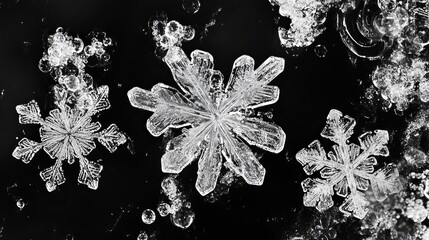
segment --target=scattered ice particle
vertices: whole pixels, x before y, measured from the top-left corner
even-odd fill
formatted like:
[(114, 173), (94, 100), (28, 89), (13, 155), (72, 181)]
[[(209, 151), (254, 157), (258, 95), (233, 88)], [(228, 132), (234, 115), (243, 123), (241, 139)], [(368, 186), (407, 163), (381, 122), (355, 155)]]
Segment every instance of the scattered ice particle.
[(170, 214), (170, 205), (166, 203), (163, 202), (163, 203), (158, 204), (157, 211), (158, 211), (160, 216), (163, 217), (168, 216), (166, 215)]
[(200, 8), (200, 4), (201, 5), (199, 0), (182, 0), (182, 8), (187, 12), (191, 14), (197, 13)]
[(142, 215), (141, 219), (142, 218), (143, 223), (148, 224), (148, 225), (154, 223), (156, 218), (156, 216), (154, 211), (150, 209), (147, 209), (143, 211)]
[(24, 199), (18, 199), (16, 203), (16, 204), (20, 211), (21, 210), (26, 206), (24, 205), (26, 205), (24, 201), (22, 200)]
[(155, 85), (150, 91), (135, 87), (128, 92), (129, 101), (133, 107), (155, 112), (147, 121), (147, 129), (154, 136), (159, 136), (164, 133), (170, 128), (181, 128), (189, 125), (189, 129), (167, 143), (166, 152), (162, 157), (161, 162), (162, 171), (166, 173), (178, 174), (194, 160), (198, 160), (198, 175), (195, 187), (202, 196), (206, 195), (215, 189), (222, 165), (233, 171), (251, 185), (262, 185), (265, 177), (265, 170), (248, 145), (249, 144), (277, 154), (283, 150), (286, 136), (281, 127), (254, 117), (244, 116), (245, 109), (253, 109), (275, 103), (278, 99), (280, 91), (277, 86), (267, 85), (284, 70), (284, 59), (276, 57), (270, 57), (255, 70), (253, 58), (245, 55), (240, 57), (234, 62), (230, 79), (225, 87), (222, 73), (214, 69), (213, 57), (207, 52), (196, 50), (191, 53), (190, 60), (180, 47), (172, 47), (168, 51), (164, 59), (171, 71), (176, 82), (183, 92), (161, 83)]
[(366, 132), (358, 138), (360, 145), (347, 142), (351, 136), (356, 123), (354, 119), (349, 116), (343, 115), (340, 111), (332, 109), (329, 113), (326, 121), (326, 125), (322, 131), (321, 136), (334, 142), (333, 150), (327, 154), (321, 144), (318, 140), (313, 141), (308, 147), (301, 150), (296, 154), (296, 158), (303, 167), (306, 174), (311, 175), (320, 170), (320, 174), (321, 178), (307, 178), (301, 183), (304, 194), (303, 202), (306, 207), (314, 207), (321, 212), (330, 208), (334, 205), (333, 196), (335, 191), (337, 195), (345, 198), (345, 200), (339, 208), (345, 215), (352, 215), (359, 219), (363, 219), (367, 215), (369, 202), (366, 198), (365, 193), (371, 185), (372, 192), (377, 201), (384, 201), (388, 195), (399, 192), (402, 188), (401, 182), (399, 180), (399, 174), (395, 164), (391, 163), (380, 169), (374, 172), (374, 166), (378, 164), (375, 156), (389, 156), (389, 151), (387, 145), (389, 138), (388, 132), (384, 130), (378, 130)]
[(315, 54), (320, 58), (324, 58), (326, 56), (327, 52), (327, 50), (325, 46), (320, 44), (318, 45), (314, 48), (314, 50)]
[(195, 213), (189, 209), (187, 208), (181, 208), (170, 216), (171, 220), (175, 226), (185, 229), (189, 227), (193, 222), (195, 217)]
[(148, 240), (148, 236), (146, 232), (142, 231), (142, 233), (141, 231), (137, 237), (137, 240)]

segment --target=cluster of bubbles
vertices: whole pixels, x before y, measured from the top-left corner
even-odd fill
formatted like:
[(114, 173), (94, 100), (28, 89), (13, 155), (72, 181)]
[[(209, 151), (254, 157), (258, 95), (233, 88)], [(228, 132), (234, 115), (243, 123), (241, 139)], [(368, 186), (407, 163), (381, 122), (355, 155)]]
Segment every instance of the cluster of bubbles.
[(94, 89), (92, 76), (85, 72), (86, 66), (104, 66), (109, 62), (110, 56), (106, 49), (107, 47), (112, 46), (112, 39), (107, 37), (105, 33), (95, 33), (91, 34), (91, 44), (86, 46), (81, 38), (69, 36), (60, 26), (54, 34), (48, 37), (48, 44), (47, 49), (40, 60), (38, 65), (40, 70), (45, 73), (50, 73), (57, 84), (53, 88), (55, 96), (55, 104), (60, 107), (67, 105), (81, 109), (87, 108), (91, 103), (88, 93)]
[(170, 214), (170, 219), (173, 224), (178, 227), (184, 229), (188, 228), (193, 222), (195, 217), (195, 213), (193, 212), (191, 207), (191, 203), (187, 201), (182, 193), (179, 189), (177, 180), (171, 176), (164, 179), (161, 184), (162, 191), (168, 199), (170, 203), (163, 202), (159, 203), (157, 209), (161, 217), (165, 217)]
[(180, 47), (183, 41), (189, 41), (193, 39), (195, 35), (195, 29), (190, 26), (184, 26), (177, 21), (173, 20), (167, 22), (167, 19), (160, 18), (155, 20), (150, 23), (151, 28), (153, 37), (156, 43), (156, 47), (155, 54), (162, 59), (170, 48), (174, 46), (178, 46)]

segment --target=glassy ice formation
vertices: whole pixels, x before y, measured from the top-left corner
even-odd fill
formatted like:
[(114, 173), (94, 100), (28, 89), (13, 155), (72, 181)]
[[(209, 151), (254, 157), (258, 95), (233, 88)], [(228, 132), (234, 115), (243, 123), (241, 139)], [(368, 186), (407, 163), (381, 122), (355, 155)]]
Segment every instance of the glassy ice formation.
[(337, 110), (331, 110), (327, 117), (326, 126), (321, 132), (321, 136), (334, 142), (333, 150), (327, 154), (318, 140), (313, 141), (308, 147), (301, 150), (296, 154), (296, 158), (303, 167), (307, 175), (311, 175), (320, 170), (320, 174), (321, 178), (307, 178), (301, 183), (304, 193), (304, 205), (308, 207), (316, 207), (317, 210), (322, 211), (329, 209), (334, 205), (333, 197), (334, 192), (339, 196), (346, 198), (342, 205), (338, 208), (346, 215), (352, 215), (357, 218), (363, 219), (368, 211), (367, 207), (370, 203), (365, 197), (365, 193), (370, 187), (377, 201), (384, 201), (389, 194), (398, 193), (402, 187), (398, 178), (399, 174), (395, 164), (389, 164), (382, 168), (374, 172), (374, 167), (377, 163), (375, 156), (388, 156), (389, 152), (386, 145), (389, 139), (388, 132), (383, 130), (376, 130), (372, 132), (366, 132), (359, 137), (360, 146), (352, 143), (348, 143), (348, 140), (351, 136), (356, 123), (354, 119), (346, 115)]
[(330, 6), (340, 1), (336, 0), (321, 1), (317, 0), (294, 0), (290, 1), (282, 0), (269, 0), (272, 5), (279, 5), (279, 12), (281, 16), (290, 18), (291, 20), (290, 28), (286, 30), (285, 28), (279, 27), (278, 31), (280, 40), (282, 45), (287, 48), (302, 47), (306, 47), (312, 44), (317, 36), (319, 36), (325, 29), (324, 23)]
[[(178, 22), (174, 20), (168, 21), (165, 16), (164, 17), (157, 19), (150, 23), (153, 37), (156, 43), (156, 48), (155, 52), (157, 56), (163, 58), (168, 50), (174, 46), (181, 47), (182, 41), (189, 41), (193, 39), (195, 35), (195, 30), (190, 26), (183, 26)], [(184, 4), (186, 2), (198, 2), (198, 0), (184, 0)], [(190, 3), (188, 4), (194, 4)]]
[(40, 176), (46, 183), (47, 191), (53, 191), (65, 181), (62, 165), (65, 160), (70, 164), (78, 159), (80, 167), (78, 182), (86, 185), (92, 189), (97, 189), (102, 167), (99, 163), (90, 161), (85, 157), (96, 147), (95, 140), (97, 140), (111, 152), (115, 151), (119, 145), (125, 143), (126, 139), (115, 124), (111, 124), (108, 128), (100, 131), (101, 124), (92, 120), (93, 116), (98, 113), (109, 108), (110, 104), (108, 100), (108, 86), (102, 86), (95, 88), (92, 83), (92, 77), (85, 72), (85, 67), (88, 62), (88, 58), (92, 56), (106, 60), (104, 47), (111, 45), (111, 40), (104, 38), (103, 43), (93, 37), (91, 45), (85, 46), (81, 39), (68, 36), (62, 29), (58, 28), (55, 34), (48, 38), (49, 46), (39, 63), (39, 68), (44, 72), (50, 72), (57, 84), (53, 87), (56, 107), (49, 112), (49, 116), (42, 118), (38, 104), (33, 100), (26, 104), (18, 105), (16, 109), (21, 124), (40, 124), (40, 143), (26, 138), (21, 139), (12, 154), (16, 159), (20, 159), (25, 163), (29, 163), (37, 152), (42, 149), (55, 161), (54, 165), (40, 172)]
[(169, 141), (166, 151), (161, 160), (162, 171), (166, 173), (179, 173), (194, 160), (198, 160), (198, 175), (196, 183), (196, 187), (201, 195), (206, 195), (215, 189), (216, 183), (221, 170), (222, 159), (226, 158), (225, 166), (243, 178), (248, 184), (257, 185), (262, 185), (265, 174), (265, 170), (246, 143), (274, 153), (279, 153), (283, 149), (286, 135), (279, 126), (251, 116), (246, 116), (246, 112), (255, 108), (275, 103), (279, 96), (279, 87), (267, 85), (284, 70), (284, 59), (276, 57), (270, 57), (254, 71), (254, 59), (245, 55), (240, 57), (234, 62), (230, 78), (226, 86), (223, 85), (223, 75), (218, 71), (213, 69), (213, 57), (207, 52), (196, 50), (191, 53), (191, 60), (187, 57), (181, 48), (171, 47), (164, 58), (182, 92), (161, 83), (157, 84), (149, 91), (136, 87), (127, 92), (131, 105), (154, 113), (147, 121), (147, 129), (154, 136), (159, 136), (170, 128), (177, 128), (190, 127), (184, 129), (182, 134)]
[(169, 200), (169, 203), (163, 202), (158, 204), (157, 210), (161, 217), (165, 217), (170, 214), (170, 219), (173, 224), (177, 227), (184, 229), (188, 228), (193, 222), (195, 217), (195, 213), (193, 212), (191, 207), (191, 203), (187, 201), (185, 197), (179, 188), (178, 183), (176, 179), (172, 177), (166, 177), (161, 184), (162, 191)]

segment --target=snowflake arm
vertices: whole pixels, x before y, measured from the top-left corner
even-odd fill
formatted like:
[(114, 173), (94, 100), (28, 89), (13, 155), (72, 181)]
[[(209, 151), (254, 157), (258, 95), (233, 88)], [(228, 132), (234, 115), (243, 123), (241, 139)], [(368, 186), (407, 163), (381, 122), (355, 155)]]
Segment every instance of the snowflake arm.
[(353, 133), (353, 129), (355, 125), (355, 120), (348, 116), (344, 116), (339, 110), (331, 110), (327, 118), (326, 125), (322, 131), (321, 136), (326, 138), (336, 143), (332, 148), (333, 150), (326, 154), (319, 141), (313, 141), (308, 147), (301, 150), (296, 154), (296, 158), (303, 167), (307, 175), (311, 175), (320, 170), (321, 179), (317, 179), (308, 178), (302, 182), (302, 186), (304, 193), (304, 206), (315, 207), (318, 211), (323, 211), (333, 206), (332, 195), (336, 194), (346, 199), (340, 207), (340, 211), (347, 215), (352, 215), (360, 219), (366, 215), (369, 202), (365, 197), (364, 192), (370, 187), (378, 201), (382, 201), (390, 194), (396, 193), (400, 191), (402, 187), (398, 179), (399, 175), (395, 164), (389, 164), (383, 168), (374, 173), (374, 166), (378, 164), (375, 156), (389, 156), (387, 145), (389, 138), (388, 132), (383, 130), (376, 130), (372, 132), (366, 132), (359, 137), (360, 146), (352, 143), (349, 145), (348, 140)]
[(284, 59), (270, 57), (254, 71), (254, 60), (248, 56), (242, 56), (234, 62), (233, 69), (227, 87), (223, 87), (223, 75), (218, 71), (213, 69), (213, 58), (209, 53), (198, 50), (192, 51), (190, 61), (181, 48), (173, 47), (168, 51), (164, 60), (169, 67), (175, 80), (184, 94), (173, 88), (160, 83), (156, 85), (149, 91), (135, 87), (128, 92), (130, 103), (134, 107), (154, 112), (152, 116), (147, 120), (147, 129), (153, 136), (159, 136), (170, 128), (191, 127), (168, 142), (166, 152), (161, 160), (162, 171), (169, 173), (179, 173), (194, 160), (198, 159), (198, 175), (196, 183), (196, 187), (200, 194), (205, 195), (214, 190), (220, 171), (222, 163), (222, 157), (226, 159), (225, 165), (240, 175), (250, 184), (261, 185), (266, 171), (243, 140), (250, 144), (274, 153), (280, 152), (283, 148), (285, 141), (285, 135), (282, 129), (274, 124), (265, 122), (259, 119), (246, 116), (242, 113), (245, 109), (255, 108), (273, 103), (278, 99), (279, 91), (277, 87), (267, 85), (284, 69)]

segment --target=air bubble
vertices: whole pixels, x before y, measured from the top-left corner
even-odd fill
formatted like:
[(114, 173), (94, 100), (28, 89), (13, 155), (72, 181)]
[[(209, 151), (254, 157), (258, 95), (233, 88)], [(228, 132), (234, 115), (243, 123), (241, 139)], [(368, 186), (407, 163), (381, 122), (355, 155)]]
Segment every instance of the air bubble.
[(318, 57), (323, 58), (326, 56), (327, 52), (327, 50), (325, 46), (320, 44), (318, 45), (314, 48), (315, 55), (316, 54)]

